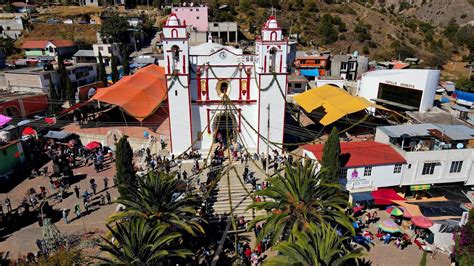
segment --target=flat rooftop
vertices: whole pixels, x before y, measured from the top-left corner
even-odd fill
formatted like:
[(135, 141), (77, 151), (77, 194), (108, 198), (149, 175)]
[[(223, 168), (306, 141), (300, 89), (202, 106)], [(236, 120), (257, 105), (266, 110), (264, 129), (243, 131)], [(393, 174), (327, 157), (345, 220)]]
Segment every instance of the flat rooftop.
[(444, 125), (438, 124), (426, 123), (424, 124), (413, 124), (405, 125), (387, 126), (383, 126), (378, 128), (390, 137), (395, 138), (399, 138), (403, 136), (414, 137), (418, 137), (433, 136), (433, 130), (437, 130), (447, 137), (454, 141), (467, 140), (474, 139), (474, 129), (464, 125)]
[(32, 96), (45, 95), (45, 94), (32, 93), (28, 92), (12, 92), (8, 91), (0, 90), (0, 103), (14, 100), (19, 99), (30, 97)]

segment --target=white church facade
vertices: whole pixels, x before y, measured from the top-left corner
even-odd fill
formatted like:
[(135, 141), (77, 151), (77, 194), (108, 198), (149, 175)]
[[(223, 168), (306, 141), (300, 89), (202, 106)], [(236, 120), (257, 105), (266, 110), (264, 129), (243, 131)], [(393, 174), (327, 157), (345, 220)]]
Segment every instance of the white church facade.
[(255, 54), (244, 54), (241, 49), (209, 42), (194, 46), (190, 46), (185, 24), (175, 14), (171, 14), (163, 28), (162, 40), (165, 59), (159, 65), (164, 66), (167, 80), (171, 151), (175, 154), (183, 153), (191, 147), (196, 150), (209, 150), (217, 134), (226, 135), (235, 142), (239, 142), (252, 152), (266, 152), (268, 138), (270, 142), (270, 150), (281, 149), (284, 135), (285, 113), (285, 102), (287, 87), (287, 68), (286, 59), (288, 51), (288, 39), (282, 36), (282, 30), (274, 17), (270, 17), (262, 29), (261, 35), (255, 42)]

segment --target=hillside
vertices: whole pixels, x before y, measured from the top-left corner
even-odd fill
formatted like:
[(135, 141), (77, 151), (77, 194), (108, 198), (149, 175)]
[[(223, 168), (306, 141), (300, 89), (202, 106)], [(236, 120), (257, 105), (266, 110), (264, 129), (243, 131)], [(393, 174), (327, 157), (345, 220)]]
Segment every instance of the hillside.
[(16, 45), (17, 47), (21, 47), (25, 40), (34, 39), (42, 39), (46, 40), (51, 39), (62, 39), (71, 40), (77, 43), (81, 46), (87, 46), (97, 42), (96, 36), (96, 32), (100, 26), (98, 25), (67, 24), (54, 24), (52, 25), (48, 24), (41, 23), (37, 24), (34, 24), (32, 30), (25, 33), (22, 37), (17, 40)]

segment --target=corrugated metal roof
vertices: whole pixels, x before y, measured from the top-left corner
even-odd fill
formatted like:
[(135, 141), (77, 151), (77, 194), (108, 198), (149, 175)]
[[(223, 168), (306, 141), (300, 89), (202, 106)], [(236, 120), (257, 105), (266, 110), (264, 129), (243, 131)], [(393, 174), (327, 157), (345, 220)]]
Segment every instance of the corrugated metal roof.
[(398, 138), (403, 135), (407, 135), (411, 137), (422, 136), (431, 136), (428, 130), (433, 129), (438, 130), (451, 139), (455, 141), (458, 140), (467, 140), (474, 139), (474, 129), (468, 127), (464, 125), (446, 125), (426, 123), (427, 124), (412, 124), (408, 125), (386, 126), (377, 128), (382, 131), (390, 137)]
[(79, 57), (94, 57), (94, 51), (92, 50), (79, 50), (72, 56)]

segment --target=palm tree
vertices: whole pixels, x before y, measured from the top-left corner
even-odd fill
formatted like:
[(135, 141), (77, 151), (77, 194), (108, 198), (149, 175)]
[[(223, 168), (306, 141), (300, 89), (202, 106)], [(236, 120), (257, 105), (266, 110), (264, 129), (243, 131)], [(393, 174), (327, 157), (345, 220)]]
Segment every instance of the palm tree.
[(352, 249), (347, 243), (349, 236), (339, 236), (338, 232), (327, 223), (316, 224), (311, 222), (305, 231), (300, 231), (297, 227), (293, 227), (292, 232), (292, 237), (287, 241), (279, 243), (274, 249), (280, 252), (280, 255), (270, 258), (265, 265), (307, 265), (314, 266), (319, 265), (323, 266), (336, 265), (342, 265), (352, 260), (354, 261), (364, 256), (362, 248)]
[(123, 223), (117, 223), (115, 229), (108, 225), (107, 226), (110, 231), (113, 238), (110, 240), (102, 237), (105, 243), (99, 244), (100, 250), (108, 253), (111, 257), (99, 257), (98, 259), (110, 264), (141, 265), (159, 265), (164, 264), (175, 258), (185, 258), (191, 256), (193, 253), (185, 249), (176, 249), (173, 243), (179, 241), (181, 234), (177, 232), (169, 232), (168, 225), (159, 223), (152, 228), (147, 224), (145, 220), (139, 219), (132, 219), (131, 221)]
[(301, 230), (308, 227), (311, 222), (318, 224), (325, 222), (341, 225), (351, 232), (354, 230), (351, 222), (351, 218), (345, 214), (345, 208), (349, 206), (347, 195), (339, 184), (328, 184), (321, 181), (321, 174), (324, 170), (317, 172), (313, 163), (308, 160), (304, 164), (286, 165), (284, 175), (278, 174), (266, 180), (271, 184), (266, 188), (257, 192), (256, 195), (265, 197), (267, 200), (260, 202), (255, 202), (248, 207), (267, 211), (266, 215), (256, 217), (249, 225), (253, 228), (257, 223), (266, 222), (257, 238), (257, 243), (267, 236), (271, 237), (270, 244), (274, 245), (279, 239), (287, 239), (289, 231), (295, 226)]
[(164, 223), (170, 225), (172, 231), (183, 230), (194, 236), (197, 233), (205, 233), (200, 223), (202, 219), (198, 218), (196, 214), (199, 203), (198, 198), (192, 195), (186, 195), (184, 188), (182, 192), (178, 190), (182, 183), (174, 178), (174, 173), (154, 172), (152, 171), (143, 177), (138, 179), (138, 186), (125, 186), (121, 187), (121, 194), (117, 200), (117, 202), (125, 206), (125, 210), (117, 213), (113, 215), (109, 218), (109, 222), (123, 221), (132, 218), (138, 218), (147, 220), (151, 224), (158, 222)]

